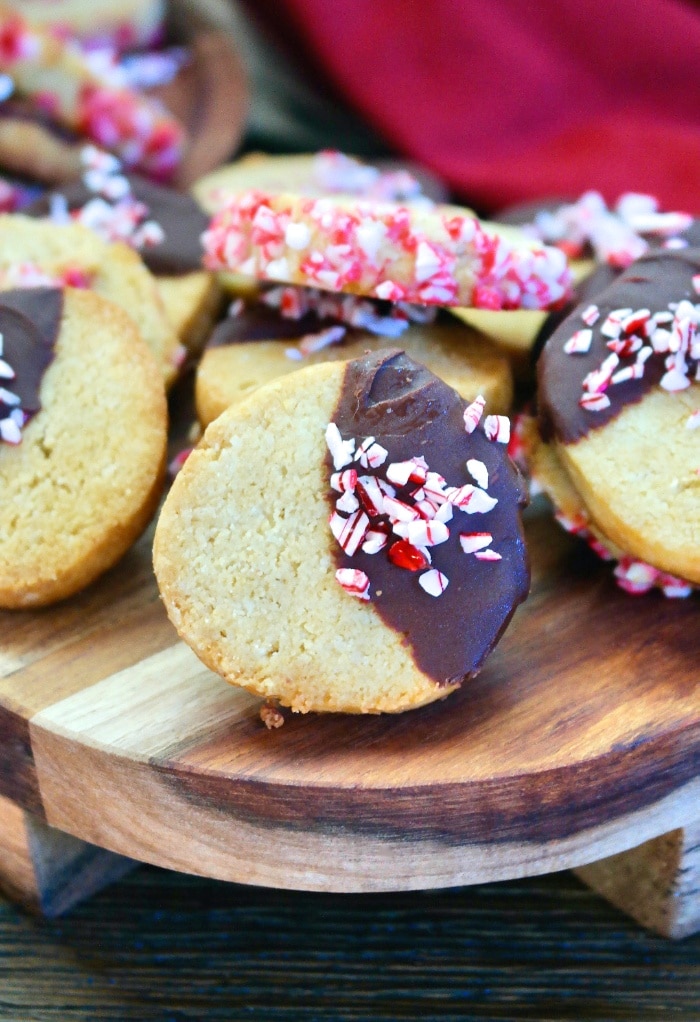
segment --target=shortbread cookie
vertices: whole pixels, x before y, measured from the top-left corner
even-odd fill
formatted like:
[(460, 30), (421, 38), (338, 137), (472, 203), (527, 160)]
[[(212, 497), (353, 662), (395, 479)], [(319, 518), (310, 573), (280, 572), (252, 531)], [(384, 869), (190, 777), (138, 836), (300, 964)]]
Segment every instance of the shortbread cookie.
[(18, 94), (30, 97), (48, 111), (56, 122), (90, 139), (119, 155), (127, 165), (159, 180), (167, 180), (173, 176), (180, 160), (184, 143), (184, 133), (179, 123), (157, 101), (115, 82), (109, 72), (98, 72), (76, 45), (59, 39), (49, 31), (34, 24), (10, 7), (0, 4), (0, 29), (4, 43), (0, 51), (0, 70), (11, 77)]
[[(396, 342), (359, 330), (340, 330), (340, 341), (313, 351), (315, 344), (323, 341), (324, 334), (337, 330), (337, 326), (310, 323), (307, 317), (300, 323), (269, 312), (266, 317), (259, 306), (255, 311), (224, 320), (215, 330), (197, 368), (195, 392), (198, 419), (204, 427), (231, 405), (241, 400), (260, 385), (317, 362), (355, 359), (367, 352), (395, 346)], [(400, 337), (401, 348), (414, 360), (423, 364), (467, 400), (483, 395), (488, 412), (508, 414), (513, 396), (513, 380), (508, 360), (466, 327), (441, 323), (410, 326)], [(305, 345), (312, 349), (306, 355)]]
[(292, 192), (307, 196), (318, 196), (337, 194), (353, 195), (381, 201), (414, 202), (446, 202), (447, 194), (445, 187), (426, 170), (405, 164), (380, 161), (380, 165), (371, 165), (336, 151), (328, 150), (314, 154), (273, 155), (257, 152), (248, 154), (207, 174), (194, 183), (192, 190), (200, 205), (212, 215), (220, 210), (230, 197), (255, 189), (267, 192)]
[(181, 342), (191, 354), (199, 352), (222, 305), (222, 290), (214, 274), (202, 268), (203, 251), (200, 239), (210, 220), (192, 197), (154, 183), (135, 175), (125, 175), (118, 160), (107, 154), (87, 149), (83, 153), (83, 177), (45, 194), (26, 210), (26, 214), (58, 223), (78, 222), (94, 231), (106, 241), (122, 241), (137, 250), (147, 267), (154, 273), (167, 316)]
[(442, 381), (395, 349), (348, 362), (317, 364), (266, 385), (214, 421), (177, 476), (162, 511), (155, 535), (154, 564), (165, 606), (178, 631), (205, 663), (231, 682), (298, 711), (397, 712), (441, 699), (478, 672), (528, 588), (528, 570), (520, 519), (524, 488), (506, 453), (507, 419), (481, 416), (481, 401), (468, 406)]
[(165, 0), (84, 0), (18, 0), (6, 0), (7, 4), (35, 24), (65, 37), (78, 37), (90, 48), (111, 46), (121, 50), (147, 46), (159, 40), (162, 34), (165, 11)]
[(472, 305), (491, 308), (546, 308), (566, 297), (571, 282), (565, 256), (559, 250), (524, 240), (516, 230), (484, 223), (454, 207), (417, 208), (399, 204), (338, 197), (308, 198), (298, 195), (249, 192), (231, 200), (214, 218), (204, 238), (207, 265), (212, 269), (225, 269), (259, 278), (394, 301), (406, 301), (430, 305)]
[(20, 215), (2, 215), (0, 219), (0, 288), (12, 288), (35, 284), (71, 285), (89, 288), (123, 308), (131, 317), (162, 368), (166, 382), (171, 382), (177, 374), (180, 357), (180, 348), (176, 334), (167, 319), (154, 279), (134, 251), (124, 244), (107, 244), (91, 231), (79, 224), (57, 225)]
[(155, 511), (163, 479), (166, 444), (166, 404), (159, 368), (127, 315), (115, 305), (85, 290), (30, 289), (0, 294), (0, 333), (2, 337), (3, 388), (0, 397), (0, 606), (10, 609), (49, 604), (77, 592), (116, 562), (139, 535)]
[(567, 318), (546, 344), (539, 365), (538, 397), (543, 438), (552, 443), (595, 528), (616, 548), (662, 571), (694, 583), (700, 583), (700, 432), (700, 385), (697, 378), (700, 361), (700, 251), (688, 249), (650, 254), (637, 261), (593, 301)]

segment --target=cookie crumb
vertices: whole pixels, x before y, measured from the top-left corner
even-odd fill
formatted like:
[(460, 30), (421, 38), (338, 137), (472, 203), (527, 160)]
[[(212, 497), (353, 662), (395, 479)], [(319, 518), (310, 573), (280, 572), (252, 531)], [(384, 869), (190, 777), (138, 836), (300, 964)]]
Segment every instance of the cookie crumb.
[(273, 703), (268, 701), (261, 706), (260, 713), (260, 717), (265, 726), (268, 730), (275, 729), (282, 727), (285, 722), (285, 718), (279, 708)]

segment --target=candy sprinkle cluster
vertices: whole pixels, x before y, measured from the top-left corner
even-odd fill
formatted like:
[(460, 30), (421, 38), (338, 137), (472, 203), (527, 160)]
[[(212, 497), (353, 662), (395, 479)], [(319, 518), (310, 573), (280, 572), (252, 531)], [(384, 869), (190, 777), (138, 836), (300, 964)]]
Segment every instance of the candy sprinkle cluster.
[(121, 162), (111, 154), (92, 146), (85, 146), (80, 155), (84, 169), (83, 184), (95, 195), (80, 208), (71, 212), (62, 193), (53, 193), (50, 198), (49, 219), (57, 223), (78, 222), (94, 231), (107, 242), (124, 242), (139, 251), (161, 243), (165, 240), (165, 233), (161, 225), (149, 217), (149, 208), (132, 194), (130, 182), (124, 174)]
[[(587, 374), (583, 381), (583, 393), (579, 400), (581, 407), (592, 412), (599, 412), (610, 406), (609, 387), (623, 382), (644, 377), (646, 362), (652, 357), (663, 358), (665, 371), (659, 385), (666, 391), (677, 392), (688, 388), (694, 380), (700, 382), (700, 305), (685, 299), (678, 302), (669, 303), (666, 309), (653, 313), (648, 309), (619, 308), (611, 311), (599, 327), (610, 353), (595, 370)], [(594, 303), (582, 311), (581, 320), (585, 324), (564, 343), (563, 350), (570, 356), (589, 352), (593, 337), (593, 328), (599, 321), (601, 312)], [(700, 295), (700, 274), (693, 277), (693, 288)]]
[[(489, 477), (486, 465), (476, 458), (466, 461), (466, 470), (475, 483), (452, 486), (419, 455), (402, 462), (387, 462), (388, 451), (370, 435), (357, 444), (355, 438), (343, 439), (336, 424), (331, 422), (326, 429), (326, 441), (335, 469), (330, 478), (330, 486), (339, 496), (329, 520), (331, 532), (349, 558), (360, 551), (374, 556), (384, 549), (391, 563), (402, 569), (420, 573), (418, 583), (429, 596), (440, 597), (450, 582), (443, 572), (431, 567), (431, 548), (448, 541), (450, 535), (450, 524), (457, 510), (467, 514), (486, 514), (495, 507), (498, 499), (488, 494)], [(459, 532), (459, 541), (464, 553), (483, 561), (499, 561), (502, 557), (492, 546), (493, 535), (487, 531)], [(335, 578), (347, 593), (363, 600), (370, 600), (370, 579), (364, 571), (352, 568), (339, 568)], [(510, 436), (509, 420), (505, 416), (491, 415), (484, 419), (484, 431), (489, 439), (507, 444)], [(485, 401), (480, 395), (464, 412), (465, 432), (472, 433), (480, 421)]]
[(617, 556), (589, 530), (586, 518), (582, 515), (572, 518), (556, 510), (555, 516), (560, 525), (568, 532), (584, 540), (593, 551), (604, 561), (617, 561), (613, 572), (618, 586), (628, 593), (634, 595), (644, 594), (658, 587), (666, 598), (685, 598), (691, 595), (698, 587), (687, 581), (662, 571), (643, 561), (627, 555)]
[(681, 212), (661, 212), (658, 201), (652, 196), (636, 193), (624, 193), (613, 208), (608, 208), (600, 192), (588, 191), (574, 203), (562, 205), (554, 210), (540, 210), (533, 222), (522, 227), (525, 233), (547, 243), (557, 245), (572, 259), (584, 257), (586, 248), (590, 245), (597, 262), (624, 269), (649, 249), (649, 239), (653, 238), (662, 247), (673, 249), (687, 246), (682, 234), (692, 225), (692, 215)]
[(562, 251), (532, 242), (514, 243), (508, 235), (482, 223), (473, 216), (455, 213), (453, 206), (422, 210), (394, 203), (331, 197), (316, 198), (251, 191), (233, 197), (214, 217), (203, 239), (206, 266), (215, 270), (225, 269), (264, 279), (387, 300), (430, 305), (460, 305), (496, 309), (550, 307), (566, 297), (572, 281)]

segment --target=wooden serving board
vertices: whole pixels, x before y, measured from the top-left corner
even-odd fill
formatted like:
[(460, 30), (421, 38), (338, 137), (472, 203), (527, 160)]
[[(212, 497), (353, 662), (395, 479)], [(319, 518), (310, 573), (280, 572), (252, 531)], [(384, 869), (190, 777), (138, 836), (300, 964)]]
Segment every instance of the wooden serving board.
[(543, 504), (528, 510), (527, 532), (533, 565), (533, 590), (479, 677), (442, 703), (394, 717), (292, 716), (280, 730), (266, 731), (259, 718), (260, 701), (209, 672), (178, 639), (161, 606), (150, 565), (150, 532), (113, 571), (78, 597), (44, 612), (0, 613), (0, 796), (61, 831), (135, 859), (229, 880), (314, 890), (359, 891), (442, 887), (551, 871), (599, 860), (700, 820), (699, 600), (666, 601), (655, 595), (630, 598), (615, 588), (608, 569), (555, 525)]

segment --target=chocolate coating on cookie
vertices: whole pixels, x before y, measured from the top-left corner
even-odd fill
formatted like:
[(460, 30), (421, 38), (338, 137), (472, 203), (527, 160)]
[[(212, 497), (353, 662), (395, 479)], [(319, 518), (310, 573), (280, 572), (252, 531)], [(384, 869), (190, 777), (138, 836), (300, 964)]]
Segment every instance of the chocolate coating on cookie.
[(312, 311), (299, 318), (283, 317), (277, 309), (269, 308), (260, 302), (246, 307), (239, 315), (226, 317), (212, 332), (206, 347), (219, 347), (231, 344), (271, 340), (289, 340), (298, 339), (309, 333), (315, 333), (328, 326), (338, 324), (337, 320), (319, 318), (317, 314)]
[[(154, 273), (164, 275), (178, 275), (202, 269), (202, 247), (200, 241), (201, 235), (208, 228), (209, 218), (192, 196), (153, 183), (136, 175), (128, 175), (132, 196), (147, 207), (147, 218), (156, 222), (164, 232), (164, 239), (156, 244), (145, 246), (139, 251), (145, 263)], [(81, 181), (75, 181), (51, 193), (64, 196), (70, 211), (78, 210), (97, 196)], [(51, 207), (49, 193), (23, 211), (32, 216), (43, 217), (49, 215)]]
[[(581, 315), (587, 302), (581, 305), (563, 322), (546, 343), (538, 364), (538, 395), (540, 426), (544, 440), (555, 439), (564, 444), (574, 443), (593, 429), (600, 428), (617, 416), (626, 405), (640, 401), (646, 393), (659, 384), (666, 370), (664, 354), (654, 353), (645, 361), (643, 376), (608, 386), (605, 393), (611, 403), (607, 407), (594, 411), (581, 407), (584, 379), (599, 368), (612, 351), (601, 329), (610, 313), (622, 309), (648, 309), (652, 314), (669, 311), (669, 303), (677, 303), (684, 299), (696, 303), (699, 297), (692, 280), (700, 273), (700, 248), (674, 251), (657, 251), (646, 255), (634, 263), (615, 281), (593, 299), (600, 315), (592, 327), (592, 342), (587, 353), (567, 354), (563, 347), (576, 332), (584, 327)], [(634, 355), (619, 364), (633, 364)]]
[[(468, 435), (464, 423), (465, 402), (449, 386), (399, 350), (391, 349), (369, 354), (348, 364), (334, 420), (343, 438), (356, 438), (357, 444), (370, 435), (389, 452), (385, 463), (372, 474), (385, 479), (389, 464), (423, 456), (431, 471), (444, 475), (447, 485), (460, 487), (473, 481), (466, 468), (467, 459), (479, 459), (488, 469), (488, 493), (498, 501), (489, 513), (469, 515), (455, 508), (447, 541), (431, 547), (431, 569), (439, 569), (450, 581), (438, 599), (422, 590), (418, 572), (399, 567), (388, 558), (386, 548), (373, 555), (360, 550), (351, 557), (334, 544), (337, 567), (359, 569), (371, 579), (370, 604), (390, 628), (403, 635), (418, 668), (439, 685), (458, 683), (478, 672), (519, 603), (526, 598), (530, 577), (519, 512), (526, 499), (522, 482), (501, 444), (489, 440), (480, 427)], [(485, 530), (493, 534), (492, 548), (501, 555), (502, 560), (480, 560), (462, 550), (459, 535)], [(409, 482), (406, 486), (395, 486), (397, 498), (407, 500), (417, 484)], [(328, 494), (333, 506), (339, 494)]]
[[(41, 383), (45, 372), (52, 360), (61, 322), (63, 307), (63, 293), (60, 289), (38, 288), (4, 292), (0, 294), (0, 333), (2, 337), (2, 360), (11, 367), (15, 374), (12, 379), (2, 381), (3, 387), (19, 398), (19, 407), (30, 416), (41, 409), (40, 394)], [(0, 399), (0, 417), (7, 415), (13, 406)]]

